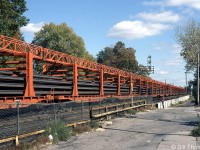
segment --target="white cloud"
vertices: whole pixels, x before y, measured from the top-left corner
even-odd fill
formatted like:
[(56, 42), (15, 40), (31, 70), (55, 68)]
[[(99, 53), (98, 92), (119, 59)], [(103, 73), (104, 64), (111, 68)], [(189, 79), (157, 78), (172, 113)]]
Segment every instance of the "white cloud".
[(182, 5), (193, 8), (200, 10), (200, 0), (168, 0), (167, 3), (167, 5), (172, 6), (184, 6)]
[(21, 26), (21, 30), (24, 34), (25, 32), (28, 33), (33, 33), (37, 32), (41, 29), (44, 24), (45, 23), (41, 22), (39, 23), (34, 23), (36, 24), (32, 23), (28, 23), (26, 26), (22, 27)]
[(164, 1), (144, 1), (143, 4), (145, 5), (154, 6), (158, 6), (156, 5), (160, 6), (158, 5), (163, 5)]
[(159, 71), (159, 74), (164, 75), (168, 74), (168, 72), (166, 71)]
[[(168, 51), (169, 49), (169, 44), (164, 42), (159, 42), (154, 44), (153, 43), (153, 48), (154, 50), (162, 52), (160, 51), (164, 52), (162, 51)], [(170, 46), (170, 48), (171, 48), (171, 47)]]
[(180, 66), (183, 62), (184, 61), (180, 58), (176, 57), (176, 58), (172, 60), (168, 60), (164, 62), (164, 65), (167, 66)]
[(165, 12), (155, 13), (151, 13), (143, 12), (136, 15), (136, 17), (139, 17), (145, 20), (147, 20), (153, 22), (178, 22), (180, 20), (180, 16), (179, 15), (174, 13), (170, 11), (163, 11)]
[(144, 5), (157, 6), (176, 6), (176, 7), (180, 6), (184, 6), (199, 10), (200, 10), (200, 0), (164, 0), (160, 1), (144, 1), (143, 3)]
[(184, 79), (180, 80), (174, 80), (174, 82), (179, 83), (185, 83), (187, 81)]
[(155, 49), (155, 50), (160, 51), (161, 49), (161, 47), (160, 46), (156, 46)]
[(146, 23), (142, 21), (137, 20), (135, 21), (123, 21), (116, 24), (112, 27), (108, 33), (108, 36), (111, 37), (123, 38), (130, 39), (138, 39), (143, 38), (147, 36), (151, 36), (160, 34), (161, 32), (162, 31), (168, 29), (169, 27), (170, 26), (158, 23)]

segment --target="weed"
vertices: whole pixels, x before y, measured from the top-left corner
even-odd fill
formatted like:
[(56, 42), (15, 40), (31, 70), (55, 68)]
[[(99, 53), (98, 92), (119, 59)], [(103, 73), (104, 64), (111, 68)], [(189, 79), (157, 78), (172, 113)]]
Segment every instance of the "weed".
[(200, 117), (198, 113), (197, 112), (197, 116), (196, 125), (197, 125), (191, 132), (192, 136), (196, 137), (200, 137)]
[(183, 101), (179, 101), (178, 103), (179, 105), (185, 103)]
[(194, 128), (191, 132), (192, 136), (196, 137), (200, 137), (200, 123), (198, 123), (198, 126)]
[(74, 126), (74, 131), (76, 134), (80, 134), (84, 132), (90, 132), (91, 131), (91, 127), (88, 125), (79, 125), (75, 127)]
[(194, 101), (196, 99), (192, 96), (190, 96), (188, 100), (189, 101)]
[(69, 128), (65, 126), (66, 125), (62, 122), (57, 122), (52, 124), (49, 126), (50, 127), (46, 129), (47, 133), (52, 135), (53, 137), (53, 143), (58, 143), (58, 141), (64, 141), (68, 139), (70, 137), (71, 133)]
[[(138, 109), (140, 110), (138, 111), (142, 112), (146, 112), (145, 108), (142, 107)], [(136, 111), (136, 113), (137, 113), (137, 112)]]
[(134, 109), (130, 109), (126, 111), (129, 115), (130, 114), (135, 115), (137, 112), (138, 111)]
[(32, 144), (31, 143), (23, 142), (24, 143), (20, 143), (20, 145), (16, 147), (16, 150), (26, 150), (31, 148), (32, 146)]
[(89, 124), (90, 127), (95, 129), (101, 127), (103, 127), (95, 121), (91, 121)]

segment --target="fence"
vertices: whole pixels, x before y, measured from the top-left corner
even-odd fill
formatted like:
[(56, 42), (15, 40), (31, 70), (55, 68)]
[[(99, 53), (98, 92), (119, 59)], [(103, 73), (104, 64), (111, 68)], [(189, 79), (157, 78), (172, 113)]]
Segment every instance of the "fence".
[[(101, 106), (117, 105), (125, 103), (129, 103), (139, 98), (135, 98), (123, 100), (114, 98), (110, 98), (101, 101), (90, 103), (91, 102), (83, 103), (82, 101), (74, 102), (74, 101), (58, 103), (41, 103), (31, 104), (20, 103), (20, 101), (7, 105), (7, 109), (0, 109), (0, 144), (2, 143), (9, 142), (14, 140), (18, 145), (18, 137), (21, 138), (39, 133), (43, 132), (48, 126), (54, 122), (61, 121), (68, 125), (77, 122), (82, 122), (90, 120), (92, 116), (91, 115), (95, 113), (90, 110), (96, 110), (92, 108), (103, 107)], [(139, 99), (144, 99), (143, 97)]]
[(81, 102), (77, 103), (73, 102), (59, 103), (52, 103), (48, 104), (40, 103), (29, 105), (31, 104), (21, 104), (17, 102), (13, 104), (9, 104), (10, 108), (8, 109), (1, 109), (0, 112), (0, 143), (6, 142), (2, 139), (14, 140), (13, 138), (17, 136), (45, 129), (46, 128), (51, 124), (54, 122), (61, 121), (65, 123), (66, 124), (68, 124), (85, 120), (89, 120), (90, 118), (89, 108), (88, 103), (83, 103)]

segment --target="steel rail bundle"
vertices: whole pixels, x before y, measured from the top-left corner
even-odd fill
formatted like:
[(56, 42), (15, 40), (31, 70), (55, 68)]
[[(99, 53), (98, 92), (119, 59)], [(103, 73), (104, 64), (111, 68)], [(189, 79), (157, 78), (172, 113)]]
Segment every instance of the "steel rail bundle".
[[(57, 100), (57, 101), (72, 100), (94, 101), (108, 97), (112, 97), (125, 98), (133, 96), (139, 96), (150, 95), (154, 97), (162, 96), (179, 95), (183, 94), (186, 92), (184, 88), (179, 87), (154, 80), (150, 78), (107, 66), (90, 61), (53, 50), (21, 41), (16, 39), (0, 35), (0, 59), (1, 57), (0, 66), (0, 104), (7, 104), (12, 103), (16, 100), (20, 100), (27, 103), (35, 103), (39, 102)], [(36, 64), (40, 64), (40, 68), (42, 69), (42, 75), (35, 75), (35, 66), (39, 68)]]

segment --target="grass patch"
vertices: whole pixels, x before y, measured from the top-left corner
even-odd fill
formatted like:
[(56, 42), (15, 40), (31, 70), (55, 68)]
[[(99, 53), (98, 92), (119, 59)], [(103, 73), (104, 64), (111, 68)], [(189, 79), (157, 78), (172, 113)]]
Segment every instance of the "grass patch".
[(196, 137), (200, 137), (200, 118), (199, 114), (197, 114), (197, 118), (196, 125), (198, 126), (194, 127), (194, 128), (191, 132), (192, 136)]
[(183, 101), (179, 101), (178, 104), (179, 105), (184, 104), (184, 102)]
[(96, 129), (102, 127), (99, 123), (95, 121), (91, 121), (89, 124), (90, 127), (94, 129)]
[(63, 122), (57, 122), (52, 124), (49, 126), (50, 127), (46, 129), (47, 133), (52, 135), (53, 137), (53, 143), (58, 143), (58, 141), (66, 141), (71, 136), (71, 132), (68, 126), (67, 128)]
[(33, 147), (31, 143), (23, 142), (24, 143), (20, 143), (20, 145), (16, 147), (16, 150), (27, 150)]
[(200, 137), (200, 123), (198, 123), (198, 126), (194, 128), (191, 132), (192, 136), (196, 137)]
[[(140, 107), (139, 110), (141, 112), (146, 112), (146, 109), (144, 107)], [(137, 112), (136, 111), (136, 113), (137, 113)]]
[(194, 97), (190, 95), (189, 99), (187, 100), (190, 101), (195, 101), (195, 98)]
[(85, 132), (89, 132), (93, 129), (101, 128), (102, 127), (99, 123), (95, 121), (92, 121), (87, 124), (81, 125), (77, 125), (76, 128), (75, 126), (73, 131), (74, 133), (75, 134), (80, 134)]
[(91, 131), (91, 127), (88, 125), (76, 125), (78, 126), (74, 127), (74, 131), (73, 129), (74, 133), (79, 134), (83, 133), (84, 132), (90, 132)]
[(42, 134), (35, 140), (34, 140), (26, 142), (20, 142), (20, 143), (19, 145), (15, 147), (16, 146), (12, 146), (6, 149), (11, 150), (29, 150), (27, 149), (33, 150), (31, 149), (35, 150), (39, 150), (43, 148), (44, 147), (46, 146), (44, 144), (48, 142), (48, 137), (46, 135)]
[(125, 112), (132, 115), (135, 115), (138, 111), (134, 109), (129, 109)]

